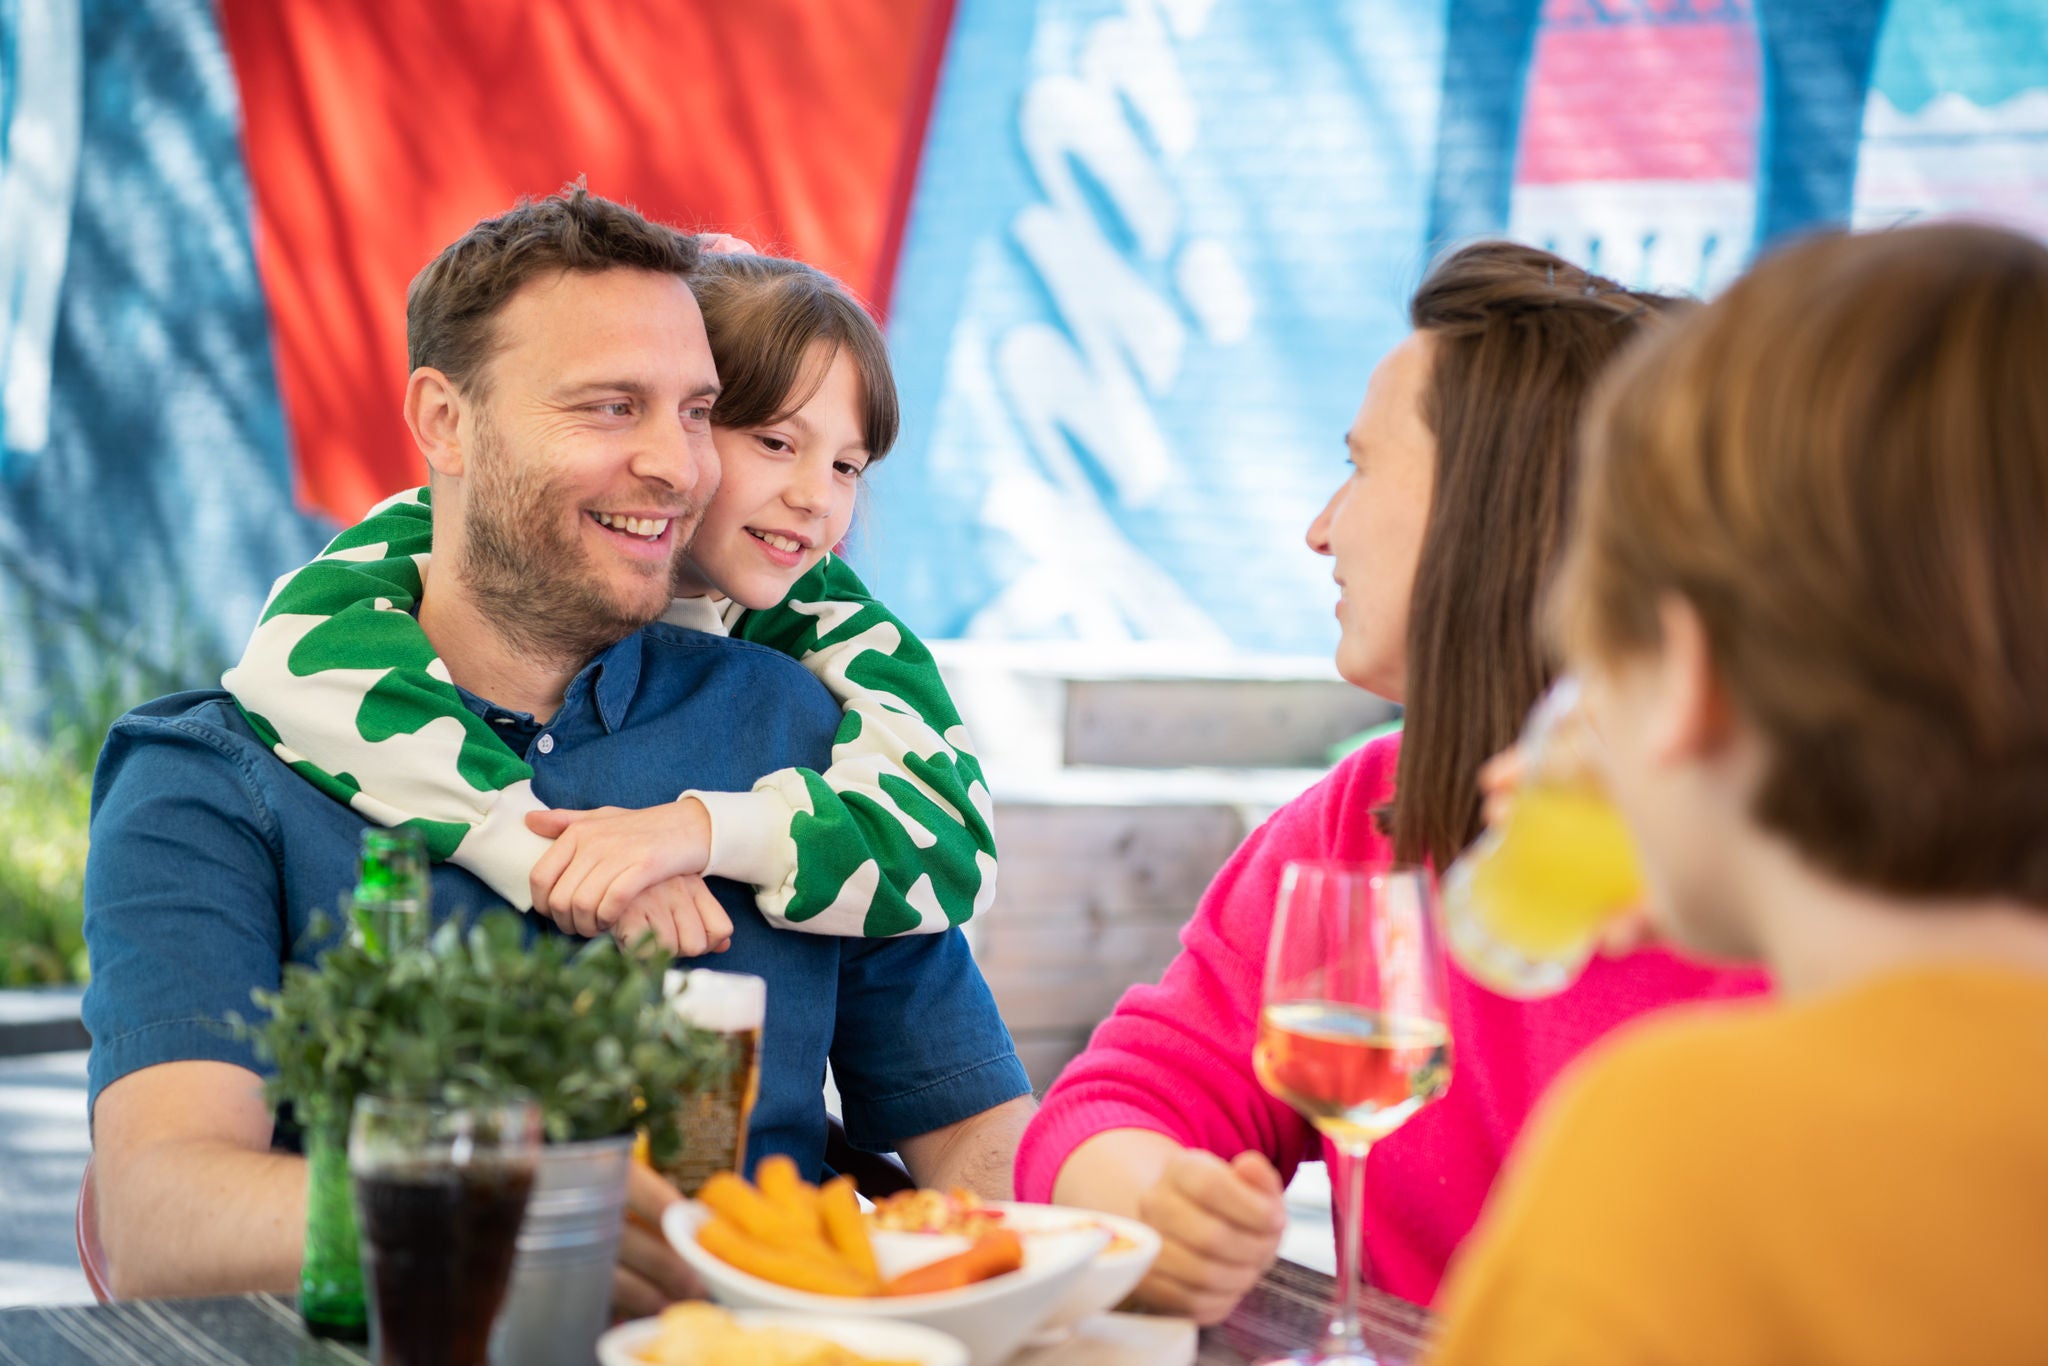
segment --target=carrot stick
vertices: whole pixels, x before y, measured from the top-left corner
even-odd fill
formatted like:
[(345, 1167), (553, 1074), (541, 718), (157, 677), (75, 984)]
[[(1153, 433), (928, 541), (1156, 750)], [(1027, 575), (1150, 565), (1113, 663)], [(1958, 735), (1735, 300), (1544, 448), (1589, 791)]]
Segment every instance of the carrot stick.
[(850, 1267), (827, 1257), (771, 1245), (752, 1237), (738, 1225), (721, 1218), (713, 1218), (698, 1229), (697, 1240), (706, 1251), (739, 1270), (787, 1288), (832, 1296), (859, 1297), (873, 1294), (877, 1288), (874, 1278), (864, 1277)]
[(811, 1242), (822, 1244), (822, 1237), (781, 1206), (769, 1200), (739, 1177), (728, 1171), (711, 1175), (699, 1190), (697, 1198), (716, 1214), (725, 1218), (752, 1237), (771, 1246), (796, 1247)]
[(756, 1169), (755, 1183), (761, 1195), (786, 1213), (813, 1237), (822, 1241), (826, 1236), (821, 1221), (817, 1191), (802, 1179), (793, 1160), (782, 1154), (772, 1154), (762, 1158)]
[(839, 1176), (819, 1187), (818, 1199), (824, 1230), (828, 1241), (844, 1260), (858, 1272), (879, 1279), (879, 1270), (864, 1218), (859, 1209), (852, 1180), (846, 1176)]
[(961, 1288), (1020, 1268), (1023, 1264), (1023, 1249), (1019, 1236), (1010, 1229), (998, 1229), (982, 1236), (964, 1252), (908, 1271), (886, 1282), (881, 1289), (884, 1295), (914, 1295)]

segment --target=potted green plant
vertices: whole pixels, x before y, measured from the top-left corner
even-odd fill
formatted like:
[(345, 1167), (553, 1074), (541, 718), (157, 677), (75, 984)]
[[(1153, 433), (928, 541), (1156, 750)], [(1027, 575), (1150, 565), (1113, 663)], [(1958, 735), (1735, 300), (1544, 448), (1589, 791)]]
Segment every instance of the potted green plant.
[(539, 1103), (547, 1136), (502, 1322), (508, 1360), (554, 1363), (584, 1358), (605, 1324), (634, 1133), (644, 1129), (654, 1161), (670, 1163), (681, 1153), (680, 1112), (691, 1093), (721, 1081), (730, 1058), (722, 1038), (688, 1024), (662, 995), (665, 955), (622, 951), (606, 938), (585, 944), (553, 936), (533, 936), (521, 916), (499, 910), (466, 928), (447, 922), (425, 941), (379, 952), (345, 939), (309, 965), (287, 966), (279, 991), (255, 994), (268, 1018), (240, 1025), (275, 1069), (267, 1087), (273, 1102), (290, 1102), (303, 1127), (310, 1170), (307, 1259), (356, 1255), (345, 1148), (349, 1113), (360, 1095), (487, 1105), (524, 1092)]

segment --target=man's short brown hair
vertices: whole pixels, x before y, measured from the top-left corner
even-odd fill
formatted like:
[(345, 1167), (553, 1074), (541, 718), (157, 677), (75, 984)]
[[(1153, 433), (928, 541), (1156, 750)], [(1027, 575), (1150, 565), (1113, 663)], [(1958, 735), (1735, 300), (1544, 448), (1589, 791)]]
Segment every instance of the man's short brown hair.
[(1660, 637), (1659, 602), (1675, 594), (1697, 610), (1734, 706), (1761, 732), (1769, 754), (1751, 814), (1832, 875), (1899, 896), (1998, 896), (2048, 906), (2048, 382), (2048, 246), (2013, 232), (1955, 223), (1811, 240), (1767, 259), (1702, 312), (1625, 359), (1606, 377), (1588, 413), (1577, 527), (1551, 603), (1552, 621), (1572, 653), (1602, 658), (1652, 647)]
[(596, 272), (620, 268), (644, 270), (688, 279), (699, 263), (697, 238), (649, 221), (630, 207), (590, 194), (580, 180), (543, 200), (521, 199), (509, 212), (480, 222), (447, 247), (414, 278), (407, 295), (407, 336), (410, 368), (438, 368), (464, 393), (479, 393), (481, 371), (497, 348), (494, 317), (523, 286), (535, 278), (567, 271)]

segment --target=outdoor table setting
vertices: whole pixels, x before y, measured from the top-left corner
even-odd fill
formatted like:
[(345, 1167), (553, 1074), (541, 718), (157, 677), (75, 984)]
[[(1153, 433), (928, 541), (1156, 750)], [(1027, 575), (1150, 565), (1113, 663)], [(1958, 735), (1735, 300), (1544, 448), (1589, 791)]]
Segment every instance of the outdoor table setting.
[[(33, 1306), (0, 1311), (0, 1363), (15, 1366), (80, 1366), (129, 1361), (171, 1366), (366, 1366), (371, 1360), (363, 1347), (311, 1337), (290, 1300), (272, 1294), (220, 1298), (144, 1301), (82, 1306)], [(1321, 1273), (1284, 1261), (1277, 1263), (1225, 1323), (1198, 1333), (1183, 1331), (1183, 1360), (1206, 1366), (1245, 1366), (1270, 1354), (1300, 1349), (1313, 1343), (1325, 1326), (1332, 1281)], [(1362, 1308), (1367, 1338), (1386, 1363), (1411, 1359), (1420, 1349), (1431, 1325), (1428, 1310), (1367, 1288)], [(1162, 1366), (1174, 1357), (1081, 1355), (1073, 1343), (1028, 1350), (1013, 1358), (1011, 1366), (1132, 1362)], [(1154, 1320), (1157, 1325), (1191, 1329), (1185, 1321)], [(1109, 1322), (1122, 1327), (1138, 1316), (1114, 1315)]]
[[(553, 939), (528, 944), (510, 912), (428, 931), (425, 851), (409, 832), (374, 830), (365, 835), (361, 882), (341, 908), (345, 934), (311, 965), (289, 967), (278, 990), (257, 993), (258, 1021), (227, 1020), (271, 1067), (270, 1099), (290, 1105), (307, 1161), (306, 1236), (298, 1292), (15, 1309), (0, 1315), (0, 1364), (349, 1362), (393, 1366), (663, 1366), (792, 1361), (819, 1366), (1164, 1366), (1178, 1362), (1247, 1363), (1363, 1336), (1389, 1362), (1410, 1359), (1428, 1326), (1425, 1311), (1357, 1285), (1334, 1297), (1331, 1278), (1286, 1262), (1275, 1266), (1226, 1323), (1202, 1332), (1189, 1319), (1118, 1312), (1159, 1254), (1161, 1235), (1140, 1221), (1091, 1210), (983, 1199), (968, 1190), (877, 1189), (871, 1201), (846, 1174), (813, 1186), (781, 1152), (749, 1161), (745, 1142), (760, 1075), (766, 984), (746, 974), (668, 970), (666, 957)], [(633, 1165), (653, 1169), (685, 1196), (664, 1211), (659, 1232), (688, 1264), (708, 1298), (614, 1325), (609, 1300)], [(1280, 1067), (1282, 1087), (1297, 1104), (1322, 1102), (1315, 1058)], [(81, 1252), (96, 1288), (108, 1284), (101, 1255), (81, 1224)], [(1379, 1103), (1336, 1097), (1348, 1123)], [(1415, 1061), (1441, 1071), (1439, 1042), (1429, 1039)]]
[[(1280, 1361), (1401, 1363), (1418, 1358), (1432, 1326), (1428, 1311), (1371, 1287), (1361, 1265), (1361, 1172), (1366, 1150), (1446, 1087), (1451, 1063), (1444, 957), (1432, 881), (1425, 873), (1298, 860), (1284, 869), (1264, 976), (1255, 1069), (1264, 1088), (1294, 1107), (1325, 1137), (1339, 1208), (1337, 1277), (1280, 1261), (1222, 1324), (1199, 1332), (1189, 1319), (1121, 1312), (1161, 1249), (1161, 1234), (1137, 1220), (1086, 1209), (984, 1200), (965, 1190), (893, 1190), (870, 1201), (847, 1174), (812, 1185), (784, 1153), (748, 1160), (744, 1145), (759, 1080), (766, 984), (745, 974), (667, 970), (667, 959), (557, 940), (526, 944), (510, 914), (426, 933), (424, 851), (391, 831), (366, 835), (362, 882), (343, 909), (349, 933), (312, 966), (288, 968), (279, 991), (256, 994), (263, 1022), (230, 1021), (274, 1067), (271, 1098), (293, 1105), (308, 1158), (307, 1232), (299, 1292), (17, 1309), (0, 1314), (0, 1365), (130, 1360), (163, 1363), (347, 1362), (378, 1366), (673, 1366), (786, 1361), (827, 1366), (1271, 1366)], [(611, 1323), (611, 1284), (633, 1163), (654, 1169), (685, 1195), (665, 1210), (659, 1228), (708, 1295), (650, 1318)]]

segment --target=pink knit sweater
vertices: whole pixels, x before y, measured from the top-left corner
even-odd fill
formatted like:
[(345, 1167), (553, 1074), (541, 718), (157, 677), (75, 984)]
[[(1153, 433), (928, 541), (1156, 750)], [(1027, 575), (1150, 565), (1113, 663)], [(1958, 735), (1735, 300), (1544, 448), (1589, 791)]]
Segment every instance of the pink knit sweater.
[[(1252, 1052), (1267, 939), (1281, 868), (1291, 858), (1331, 858), (1384, 866), (1391, 852), (1370, 814), (1392, 794), (1398, 751), (1398, 735), (1368, 745), (1258, 829), (1219, 872), (1181, 936), (1183, 948), (1157, 985), (1133, 986), (1048, 1093), (1020, 1145), (1015, 1176), (1019, 1200), (1047, 1201), (1063, 1161), (1085, 1139), (1112, 1128), (1143, 1128), (1226, 1157), (1254, 1149), (1271, 1158), (1286, 1179), (1301, 1162), (1321, 1157), (1319, 1136), (1295, 1112), (1263, 1091), (1252, 1072)], [(1522, 1003), (1499, 997), (1452, 970), (1453, 1081), (1446, 1094), (1372, 1149), (1366, 1176), (1366, 1226), (1370, 1273), (1377, 1286), (1420, 1303), (1432, 1300), (1448, 1260), (1473, 1223), (1503, 1158), (1540, 1094), (1562, 1068), (1597, 1038), (1633, 1016), (1668, 1003), (1757, 993), (1767, 985), (1758, 972), (1709, 969), (1655, 949), (1622, 960), (1596, 959), (1576, 985), (1551, 999)]]

